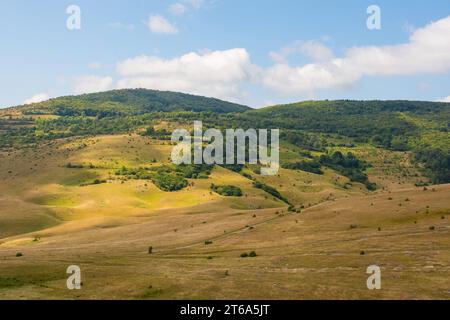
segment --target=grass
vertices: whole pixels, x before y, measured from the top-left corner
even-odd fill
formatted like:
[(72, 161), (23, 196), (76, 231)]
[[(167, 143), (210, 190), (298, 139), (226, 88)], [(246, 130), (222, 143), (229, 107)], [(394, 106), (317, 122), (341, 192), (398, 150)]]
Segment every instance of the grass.
[[(430, 186), (428, 191), (414, 187), (416, 169), (410, 164), (408, 154), (376, 149), (363, 145), (347, 149), (375, 165), (368, 174), (384, 187), (374, 193), (369, 193), (356, 183), (344, 189), (348, 180), (328, 169), (322, 176), (291, 170), (281, 170), (277, 176), (265, 177), (251, 173), (257, 180), (276, 188), (297, 208), (304, 206), (302, 213), (287, 212), (287, 205), (253, 186), (251, 180), (220, 167), (214, 169), (209, 179), (188, 181), (194, 184), (178, 192), (163, 192), (147, 180), (116, 181), (114, 172), (123, 166), (135, 167), (167, 163), (170, 146), (139, 136), (123, 135), (64, 140), (40, 147), (40, 155), (34, 150), (18, 150), (0, 154), (0, 177), (5, 183), (0, 184), (0, 299), (24, 298), (67, 299), (78, 298), (65, 288), (67, 265), (78, 264), (82, 267), (83, 289), (80, 296), (87, 299), (231, 299), (369, 299), (373, 298), (398, 299), (447, 299), (446, 281), (450, 276), (448, 271), (449, 243), (447, 234), (450, 186)], [(370, 293), (365, 286), (367, 266), (375, 263), (383, 268), (383, 291)], [(239, 198), (220, 197), (209, 190), (212, 183), (219, 185), (231, 185), (241, 188), (243, 195)], [(102, 179), (114, 178), (108, 183), (81, 187), (76, 182), (95, 179), (92, 175)], [(69, 169), (61, 166), (68, 162), (94, 165), (94, 169)], [(240, 254), (255, 251), (257, 258), (241, 259)], [(30, 165), (36, 165), (40, 170), (30, 171)], [(411, 172), (406, 178), (400, 175), (406, 170)], [(149, 244), (153, 247), (152, 255), (148, 255)], [(241, 289), (244, 283), (253, 290)], [(154, 158), (158, 159), (156, 164), (149, 163)], [(17, 252), (23, 253), (22, 257), (15, 257)], [(359, 227), (350, 230), (351, 224)]]
[(32, 202), (39, 205), (50, 206), (73, 206), (76, 204), (74, 200), (68, 195), (46, 195), (42, 196), (36, 197), (30, 200)]

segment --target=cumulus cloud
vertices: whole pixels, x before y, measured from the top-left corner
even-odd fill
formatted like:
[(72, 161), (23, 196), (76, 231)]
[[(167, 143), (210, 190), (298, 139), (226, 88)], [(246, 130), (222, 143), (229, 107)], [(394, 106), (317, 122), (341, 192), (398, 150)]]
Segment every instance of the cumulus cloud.
[[(268, 69), (262, 80), (265, 85), (278, 91), (289, 93), (309, 92), (320, 89), (347, 87), (365, 76), (390, 76), (445, 73), (450, 71), (450, 16), (413, 31), (408, 43), (388, 46), (377, 46), (355, 47), (349, 49), (343, 58), (331, 58), (326, 61), (317, 62), (297, 67), (291, 66), (279, 56), (276, 64)], [(324, 57), (325, 50), (316, 45), (309, 45), (305, 52), (309, 53), (312, 58)]]
[(102, 77), (90, 75), (88, 76), (83, 76), (76, 79), (75, 84), (73, 89), (76, 94), (81, 94), (97, 92), (105, 91), (109, 90), (113, 88), (113, 78), (108, 76), (106, 77)]
[(169, 34), (173, 35), (179, 33), (179, 30), (165, 18), (163, 16), (157, 15), (151, 15), (148, 20), (147, 25), (151, 31), (152, 32), (158, 34)]
[(450, 103), (450, 96), (443, 98), (438, 100), (438, 102), (446, 102)]
[[(299, 42), (271, 54), (274, 61), (273, 65), (265, 68), (254, 65), (246, 49), (241, 48), (219, 51), (192, 52), (173, 58), (166, 58), (153, 55), (142, 55), (118, 62), (116, 69), (117, 83), (110, 77), (89, 76), (78, 79), (75, 87), (76, 91), (82, 93), (107, 90), (113, 88), (144, 88), (175, 91), (208, 96), (239, 102), (246, 102), (247, 95), (246, 90), (253, 90), (256, 85), (261, 90), (270, 89), (287, 97), (291, 95), (305, 95), (313, 98), (317, 91), (324, 89), (350, 88), (362, 78), (372, 76), (401, 76), (431, 74), (441, 74), (450, 72), (450, 17), (429, 24), (412, 32), (408, 42), (396, 45), (384, 46), (364, 46), (351, 48), (341, 57), (335, 56), (329, 48), (319, 41)], [(312, 61), (302, 65), (294, 66), (288, 61), (293, 54), (300, 54)], [(449, 101), (449, 96), (441, 101)]]
[(139, 87), (164, 90), (170, 90), (216, 97), (224, 99), (238, 100), (244, 95), (241, 86), (249, 82), (258, 70), (251, 62), (248, 52), (244, 49), (237, 49), (199, 53), (193, 52), (171, 59), (164, 59), (159, 57), (143, 55), (120, 62), (117, 67), (117, 72), (122, 78), (118, 83), (118, 88), (134, 88)]
[(42, 102), (50, 99), (50, 96), (46, 93), (39, 93), (27, 99), (22, 103), (25, 104), (30, 104)]

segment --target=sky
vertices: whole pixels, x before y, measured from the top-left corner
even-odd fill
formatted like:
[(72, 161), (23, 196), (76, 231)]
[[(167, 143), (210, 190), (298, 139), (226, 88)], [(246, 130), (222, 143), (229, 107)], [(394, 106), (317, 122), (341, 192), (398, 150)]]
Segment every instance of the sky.
[(125, 88), (144, 88), (184, 92), (223, 99), (259, 108), (269, 105), (307, 100), (341, 99), (380, 100), (405, 99), (411, 100), (450, 101), (450, 4), (448, 0), (423, 1), (387, 0), (276, 0), (132, 0), (42, 0), (38, 1), (18, 0), (0, 0), (0, 108), (42, 101), (54, 97)]

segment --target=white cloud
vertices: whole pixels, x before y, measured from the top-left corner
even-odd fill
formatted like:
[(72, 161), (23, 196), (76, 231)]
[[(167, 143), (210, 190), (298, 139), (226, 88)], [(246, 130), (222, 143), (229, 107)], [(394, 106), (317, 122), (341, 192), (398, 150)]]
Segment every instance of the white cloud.
[[(271, 55), (275, 62), (272, 66), (265, 68), (254, 65), (246, 49), (240, 48), (221, 51), (212, 51), (193, 52), (169, 59), (155, 55), (142, 55), (119, 62), (116, 69), (118, 81), (114, 82), (112, 77), (103, 77), (89, 76), (78, 79), (75, 88), (76, 92), (90, 92), (106, 90), (113, 88), (144, 88), (177, 91), (208, 96), (245, 103), (248, 96), (246, 90), (253, 92), (271, 89), (280, 94), (279, 99), (295, 96), (315, 97), (318, 90), (342, 88), (350, 88), (362, 78), (372, 76), (401, 76), (431, 74), (444, 74), (450, 71), (450, 16), (416, 30), (410, 37), (409, 42), (391, 46), (366, 46), (349, 48), (342, 58), (334, 56), (332, 51), (321, 42), (315, 41), (297, 43)], [(297, 66), (291, 64), (288, 58), (294, 54), (300, 54), (309, 58), (312, 62)], [(449, 101), (449, 96), (441, 101)]]
[(237, 101), (244, 96), (241, 86), (249, 82), (257, 71), (256, 67), (251, 64), (250, 57), (246, 49), (231, 49), (231, 50), (200, 53), (192, 52), (173, 59), (165, 59), (153, 56), (140, 56), (120, 62), (117, 67), (117, 71), (122, 78), (118, 83), (118, 88), (135, 88), (139, 87), (164, 90), (178, 91), (215, 97)]
[(39, 93), (41, 94), (37, 94), (27, 99), (22, 103), (25, 104), (31, 104), (40, 102), (45, 101), (50, 99), (49, 95), (46, 93)]
[(102, 77), (90, 75), (91, 76), (83, 76), (76, 79), (75, 84), (73, 89), (76, 94), (80, 94), (98, 92), (105, 91), (109, 90), (113, 88), (113, 77)]
[(316, 64), (310, 64), (300, 67), (292, 67), (287, 64), (277, 64), (271, 67), (266, 70), (262, 79), (263, 84), (270, 88), (285, 94), (308, 93), (313, 94), (313, 90), (329, 88), (341, 88), (348, 87), (359, 79), (360, 75), (352, 70), (348, 70), (342, 67), (343, 60), (337, 59), (328, 63)]
[[(298, 67), (292, 67), (282, 59), (278, 59), (278, 63), (268, 69), (262, 81), (267, 86), (281, 92), (291, 94), (303, 92), (309, 92), (320, 89), (329, 89), (350, 86), (364, 76), (393, 76), (427, 74), (441, 74), (450, 71), (450, 16), (430, 24), (423, 28), (415, 30), (408, 43), (388, 46), (378, 46), (356, 47), (349, 49), (343, 58), (333, 58), (326, 61), (313, 63)], [(323, 56), (321, 52), (326, 52), (318, 47), (310, 47), (307, 51), (313, 57)]]
[(438, 100), (438, 102), (446, 102), (450, 103), (450, 96), (443, 98)]
[(184, 14), (187, 10), (186, 6), (180, 3), (174, 3), (169, 6), (169, 12), (175, 15), (180, 15)]
[(173, 25), (165, 18), (163, 16), (157, 15), (153, 15), (149, 17), (147, 24), (149, 28), (153, 33), (160, 34), (178, 34), (178, 29)]

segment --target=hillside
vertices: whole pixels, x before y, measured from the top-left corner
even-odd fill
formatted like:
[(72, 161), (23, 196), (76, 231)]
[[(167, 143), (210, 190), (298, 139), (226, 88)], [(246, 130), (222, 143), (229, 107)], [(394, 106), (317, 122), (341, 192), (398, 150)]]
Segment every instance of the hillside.
[[(345, 137), (354, 143), (368, 143), (374, 146), (396, 151), (412, 151), (416, 161), (422, 163), (429, 175), (435, 183), (450, 183), (450, 103), (444, 103), (405, 101), (343, 101), (306, 102), (281, 106), (271, 107), (260, 110), (251, 111), (243, 116), (237, 115), (248, 122), (255, 122), (256, 117), (262, 126), (329, 134)], [(287, 139), (296, 141), (295, 135), (284, 135)]]
[[(219, 101), (219, 109), (214, 108), (217, 100), (171, 93), (133, 90), (54, 99), (47, 102), (0, 111), (0, 294), (0, 298), (129, 299), (299, 299), (444, 298), (448, 297), (449, 253), (450, 184), (432, 185), (448, 182), (449, 104), (398, 101), (394, 102), (323, 101), (311, 102), (253, 110)], [(204, 120), (204, 128), (281, 128), (281, 169), (276, 176), (262, 176), (258, 165), (232, 166), (174, 166), (170, 160), (170, 131), (182, 127), (191, 129), (194, 120)], [(366, 267), (373, 263), (383, 269), (383, 291), (373, 292), (366, 289)], [(66, 267), (73, 264), (80, 265), (83, 276), (83, 291), (73, 292), (66, 289)], [(196, 109), (194, 100), (203, 103)]]

